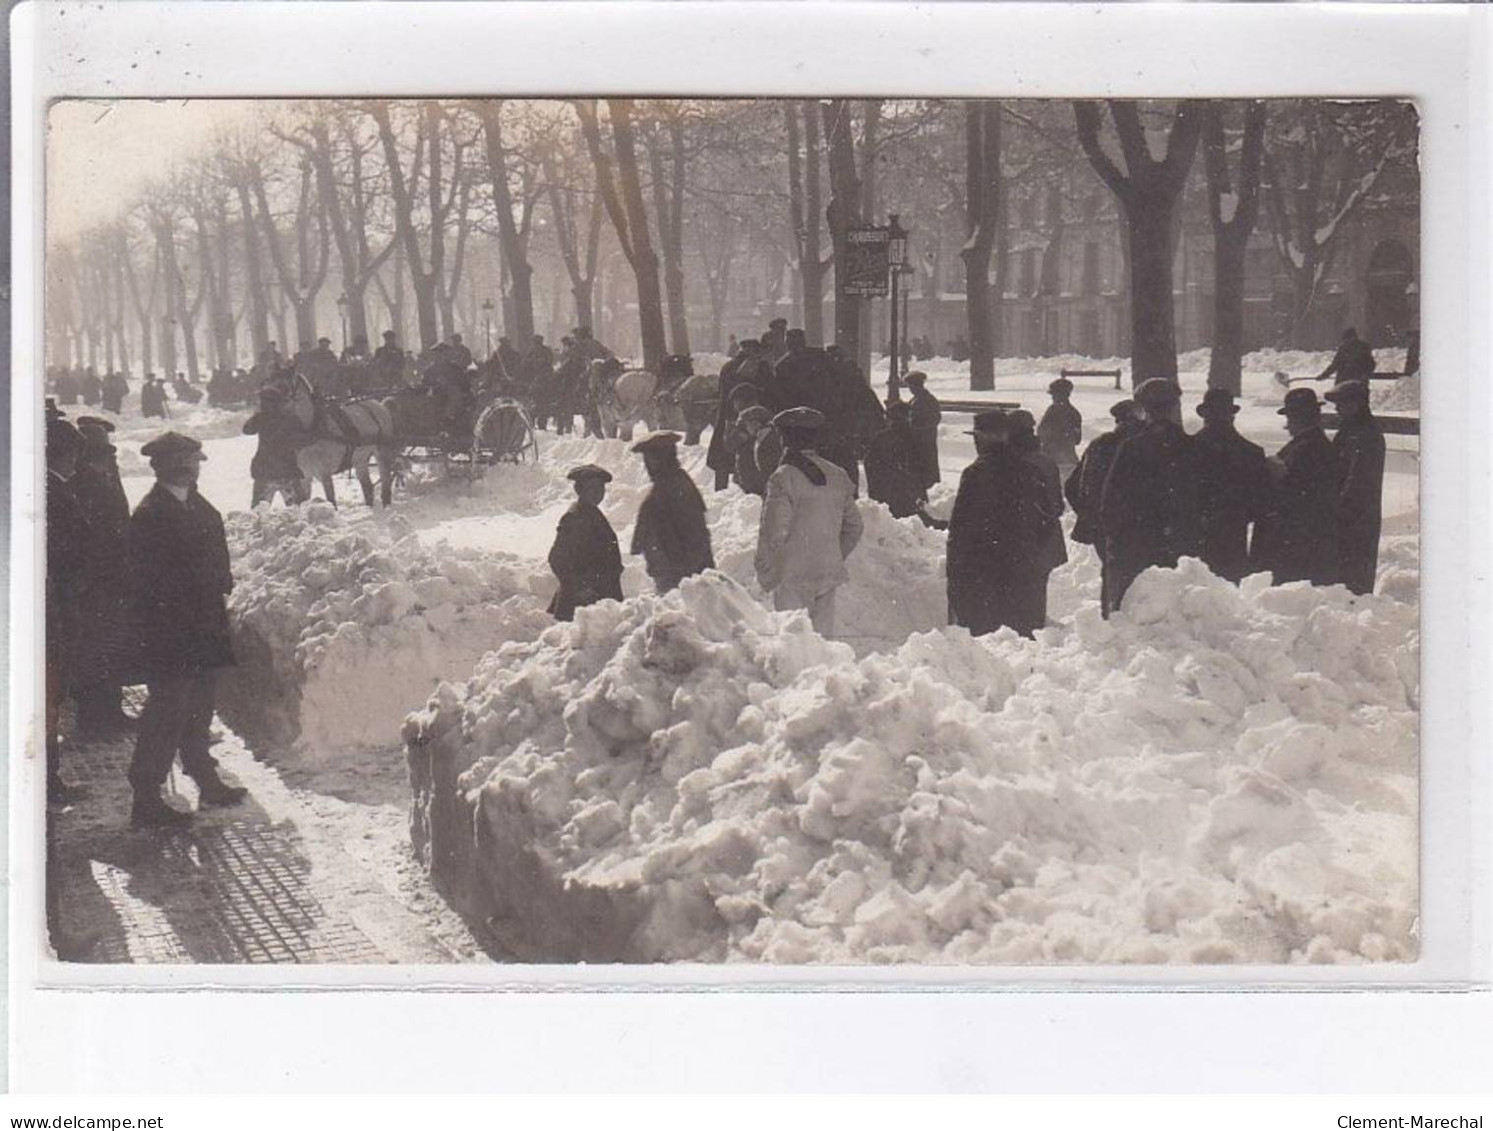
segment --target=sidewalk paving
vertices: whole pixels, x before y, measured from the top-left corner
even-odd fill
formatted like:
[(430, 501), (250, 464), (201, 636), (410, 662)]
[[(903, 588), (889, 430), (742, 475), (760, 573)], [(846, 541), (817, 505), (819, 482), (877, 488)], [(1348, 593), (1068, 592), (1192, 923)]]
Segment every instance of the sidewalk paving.
[[(198, 811), (192, 827), (181, 831), (139, 830), (129, 825), (131, 793), (125, 776), (133, 749), (130, 737), (66, 749), (63, 774), (87, 790), (82, 800), (52, 814), (60, 918), (65, 932), (93, 940), (78, 960), (93, 963), (226, 963), (440, 964), (488, 960), (461, 923), (430, 886), (409, 853), (402, 809), (392, 797), (384, 804), (351, 803), (288, 786), (275, 768), (256, 758), (236, 736), (226, 732), (213, 750), (226, 777), (250, 788), (250, 797), (238, 807)], [(174, 804), (187, 808), (196, 800), (191, 781), (176, 773)]]

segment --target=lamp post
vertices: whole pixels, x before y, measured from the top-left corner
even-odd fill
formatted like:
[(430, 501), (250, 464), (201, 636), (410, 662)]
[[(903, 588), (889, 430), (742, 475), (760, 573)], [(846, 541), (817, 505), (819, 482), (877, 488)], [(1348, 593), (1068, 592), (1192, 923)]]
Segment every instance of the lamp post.
[(907, 243), (907, 232), (900, 226), (898, 214), (890, 214), (888, 229), (888, 260), (891, 276), (890, 346), (891, 350), (887, 401), (894, 402), (900, 400), (900, 331), (904, 328), (899, 325), (899, 285), (906, 261)]
[(494, 300), (490, 297), (484, 300), (482, 307), (484, 314), (485, 348), (485, 356), (490, 358), (492, 354), (492, 342), (491, 338), (492, 320), (492, 313), (494, 309)]
[(336, 303), (338, 308), (341, 331), (341, 341), (342, 349), (345, 355), (348, 347), (348, 328), (347, 317), (348, 299), (345, 292), (339, 294)]

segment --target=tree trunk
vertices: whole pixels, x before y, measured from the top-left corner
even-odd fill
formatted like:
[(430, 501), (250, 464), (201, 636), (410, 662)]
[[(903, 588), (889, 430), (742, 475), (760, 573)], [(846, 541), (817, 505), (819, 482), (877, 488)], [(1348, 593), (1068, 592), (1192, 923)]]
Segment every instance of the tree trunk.
[[(1231, 194), (1224, 123), (1226, 103), (1209, 103), (1204, 128), (1204, 146), (1210, 213), (1214, 235), (1214, 336), (1211, 344), (1208, 387), (1222, 388), (1239, 397), (1242, 390), (1242, 359), (1245, 329), (1245, 280), (1247, 244), (1257, 219), (1266, 109), (1261, 101), (1247, 103), (1244, 110), (1244, 132), (1237, 186)], [(1231, 195), (1235, 203), (1231, 214), (1225, 215), (1223, 199)]]
[(1122, 174), (1100, 145), (1101, 112), (1094, 103), (1076, 102), (1074, 106), (1079, 141), (1095, 170), (1115, 194), (1126, 217), (1130, 253), (1132, 385), (1154, 377), (1177, 381), (1177, 369), (1172, 277), (1176, 209), (1197, 148), (1205, 109), (1195, 102), (1182, 103), (1174, 117), (1165, 158), (1158, 160), (1152, 156), (1136, 102), (1112, 100), (1109, 105), (1127, 168)]
[(247, 179), (239, 174), (235, 184), (239, 200), (244, 242), (245, 284), (249, 293), (250, 328), (254, 360), (259, 358), (268, 347), (269, 337), (268, 304), (260, 261), (255, 220)]
[(829, 153), (830, 198), (826, 211), (833, 249), (836, 275), (834, 307), (835, 342), (853, 359), (859, 356), (861, 299), (842, 294), (844, 281), (848, 276), (849, 249), (848, 232), (858, 222), (860, 213), (860, 184), (856, 169), (848, 99), (835, 99), (822, 104), (824, 131), (828, 139)]
[(989, 391), (995, 388), (993, 326), (991, 314), (989, 269), (997, 232), (998, 199), (1002, 190), (1000, 179), (1001, 125), (999, 103), (982, 100), (966, 102), (966, 203), (968, 235), (962, 253), (966, 276), (966, 319), (970, 353), (970, 390)]
[(1157, 377), (1175, 381), (1177, 372), (1172, 273), (1174, 247), (1170, 205), (1140, 200), (1128, 213), (1132, 252), (1131, 351), (1134, 383)]
[(477, 104), (477, 111), (483, 125), (490, 178), (498, 221), (502, 259), (509, 281), (509, 290), (505, 293), (504, 328), (511, 340), (522, 349), (534, 338), (532, 269), (516, 224), (501, 131), (501, 100), (485, 100)]
[(629, 100), (611, 100), (613, 134), (617, 149), (619, 174), (624, 202), (629, 216), (629, 229), (634, 250), (633, 265), (637, 283), (644, 367), (654, 372), (659, 371), (666, 350), (658, 258), (653, 249), (642, 192), (630, 116), (631, 106)]
[[(862, 100), (864, 119), (860, 161), (861, 193), (859, 221), (869, 226), (875, 222), (879, 206), (876, 172), (881, 106), (880, 99)], [(869, 383), (871, 375), (873, 350), (879, 347), (881, 339), (878, 314), (880, 307), (873, 299), (856, 297), (854, 300), (861, 309), (857, 351), (852, 354), (860, 371)]]

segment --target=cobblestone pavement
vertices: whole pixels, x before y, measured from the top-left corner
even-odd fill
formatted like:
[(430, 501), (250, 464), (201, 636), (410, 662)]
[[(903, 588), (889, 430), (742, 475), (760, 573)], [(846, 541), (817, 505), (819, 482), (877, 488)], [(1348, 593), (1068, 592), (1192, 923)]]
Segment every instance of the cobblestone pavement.
[[(192, 827), (181, 831), (139, 830), (129, 826), (131, 793), (125, 777), (133, 745), (130, 738), (73, 747), (64, 754), (64, 774), (87, 791), (80, 801), (50, 813), (61, 936), (87, 941), (74, 960), (95, 963), (443, 963), (483, 960), (482, 952), (427, 882), (410, 855), (398, 805), (352, 804), (286, 785), (275, 768), (258, 759), (234, 736), (226, 733), (213, 750), (226, 777), (250, 788), (250, 798), (234, 808), (198, 811)], [(166, 791), (169, 803), (190, 809), (196, 790), (177, 771)]]

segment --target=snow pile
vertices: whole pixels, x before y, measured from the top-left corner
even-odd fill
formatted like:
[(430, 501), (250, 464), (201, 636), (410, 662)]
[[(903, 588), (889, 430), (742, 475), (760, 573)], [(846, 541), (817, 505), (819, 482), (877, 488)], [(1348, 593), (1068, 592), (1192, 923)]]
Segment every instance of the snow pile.
[(440, 680), (454, 671), (468, 671), (483, 653), (508, 639), (532, 639), (551, 622), (531, 584), (532, 565), (507, 556), (445, 550), (438, 554), (421, 544), (402, 517), (350, 522), (325, 503), (315, 502), (296, 510), (264, 508), (229, 516), (227, 527), (236, 580), (230, 611), (239, 666), (225, 676), (219, 709), (235, 730), (328, 753), (393, 742), (405, 714), (422, 703)]
[[(509, 643), (484, 659), (463, 689), (448, 684), (404, 725), (416, 798), (413, 839), (452, 894), (522, 954), (537, 960), (837, 962), (1286, 962), (1408, 960), (1416, 954), (1417, 609), (1389, 595), (1355, 599), (1341, 588), (1269, 587), (1257, 576), (1237, 589), (1192, 561), (1138, 579), (1122, 614), (1105, 623), (1091, 599), (1077, 604), (1071, 627), (1046, 629), (1035, 643), (1006, 633), (978, 640), (952, 627), (915, 635), (894, 652), (861, 656), (812, 632), (803, 614), (773, 614), (726, 576), (691, 578), (676, 594), (592, 607), (533, 641)], [(1063, 571), (1070, 583), (1090, 566), (1082, 554)]]
[(1375, 412), (1384, 413), (1418, 413), (1420, 408), (1420, 371), (1406, 376), (1391, 383), (1386, 383), (1373, 390), (1372, 407)]

